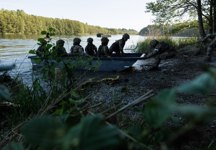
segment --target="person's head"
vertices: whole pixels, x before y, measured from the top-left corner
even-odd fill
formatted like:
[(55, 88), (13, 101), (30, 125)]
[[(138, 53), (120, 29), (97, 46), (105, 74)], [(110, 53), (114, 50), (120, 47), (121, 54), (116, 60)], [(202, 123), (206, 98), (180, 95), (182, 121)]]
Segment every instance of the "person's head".
[(57, 46), (62, 46), (63, 47), (65, 42), (63, 41), (65, 40), (59, 39), (61, 40), (57, 40), (56, 43)]
[(125, 33), (126, 34), (123, 34), (122, 38), (125, 42), (126, 41), (129, 39), (130, 39), (130, 38), (129, 34)]
[(101, 40), (102, 45), (108, 45), (109, 39), (106, 37), (102, 37)]
[(79, 38), (74, 38), (73, 41), (73, 45), (80, 45), (81, 39)]
[(88, 38), (87, 41), (88, 43), (92, 44), (93, 42), (93, 38)]
[(154, 39), (150, 41), (150, 49), (152, 49), (156, 47), (159, 42), (160, 41), (158, 41), (155, 39)]

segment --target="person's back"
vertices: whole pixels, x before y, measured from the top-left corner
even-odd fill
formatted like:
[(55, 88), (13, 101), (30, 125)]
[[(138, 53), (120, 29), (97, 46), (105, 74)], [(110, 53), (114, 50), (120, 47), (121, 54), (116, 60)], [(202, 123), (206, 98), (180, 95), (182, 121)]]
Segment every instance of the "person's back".
[(79, 38), (74, 38), (73, 43), (73, 45), (70, 50), (72, 56), (73, 55), (83, 55), (84, 54), (84, 50), (82, 46), (80, 45), (81, 39)]
[(54, 52), (57, 57), (63, 57), (68, 55), (65, 48), (64, 47), (64, 42), (65, 44), (64, 40), (60, 40), (62, 39), (58, 40), (56, 43), (56, 46), (54, 48)]
[(120, 39), (113, 43), (110, 48), (110, 53), (112, 54), (114, 52), (118, 55), (120, 55), (124, 53), (123, 50), (124, 47), (126, 42), (130, 37), (126, 32), (122, 37), (122, 39)]
[(101, 40), (101, 44), (98, 49), (98, 57), (102, 57), (100, 56), (105, 57), (109, 57), (110, 56), (109, 51), (108, 45), (109, 39), (106, 37), (102, 37)]
[(45, 41), (47, 40), (43, 40), (39, 43), (41, 44), (36, 51), (36, 55), (40, 57), (44, 57), (46, 49), (47, 42)]
[(87, 41), (88, 43), (86, 47), (85, 48), (86, 55), (87, 54), (91, 56), (97, 56), (97, 48), (93, 43), (93, 39), (92, 38), (88, 38)]

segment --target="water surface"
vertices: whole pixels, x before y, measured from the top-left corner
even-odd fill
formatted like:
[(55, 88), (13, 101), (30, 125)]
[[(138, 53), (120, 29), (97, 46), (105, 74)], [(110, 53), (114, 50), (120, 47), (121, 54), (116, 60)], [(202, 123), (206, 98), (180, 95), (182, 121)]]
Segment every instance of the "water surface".
[[(0, 63), (3, 64), (9, 64), (16, 63), (16, 68), (9, 72), (14, 78), (18, 75), (20, 76), (19, 77), (23, 79), (24, 83), (31, 84), (32, 82), (32, 69), (30, 59), (29, 61), (28, 56), (31, 54), (28, 54), (29, 50), (38, 48), (37, 39), (39, 37), (25, 36), (9, 36), (5, 37), (0, 37)], [(65, 47), (68, 53), (69, 53), (70, 49), (73, 44), (73, 39), (76, 37), (72, 36), (62, 36), (60, 37), (53, 37), (51, 41), (51, 43), (55, 43), (58, 39), (63, 39), (65, 42), (64, 48)], [(137, 43), (137, 42), (142, 41), (146, 38), (145, 37), (137, 35), (131, 35), (129, 40), (126, 42), (125, 49), (130, 49), (135, 47)], [(94, 39), (94, 43), (98, 48), (101, 43), (101, 38), (99, 38), (95, 36), (81, 36), (81, 44), (84, 48), (87, 44), (87, 38), (91, 37)], [(121, 39), (122, 35), (111, 35), (113, 36), (109, 37), (109, 42), (108, 46), (109, 46), (114, 42), (119, 39)]]

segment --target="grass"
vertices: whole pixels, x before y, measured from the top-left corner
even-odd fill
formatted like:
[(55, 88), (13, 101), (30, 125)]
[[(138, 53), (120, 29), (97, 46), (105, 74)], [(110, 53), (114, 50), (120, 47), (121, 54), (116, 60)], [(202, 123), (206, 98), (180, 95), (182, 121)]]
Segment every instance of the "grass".
[(197, 43), (197, 38), (177, 38), (177, 39), (170, 37), (164, 36), (166, 37), (162, 36), (161, 37), (151, 38), (147, 38), (147, 39), (143, 41), (138, 43), (138, 45), (137, 52), (146, 53), (150, 52), (152, 50), (149, 47), (150, 41), (154, 39), (158, 40), (159, 41), (163, 41), (176, 48), (177, 49), (178, 49), (185, 46), (190, 45), (198, 44)]

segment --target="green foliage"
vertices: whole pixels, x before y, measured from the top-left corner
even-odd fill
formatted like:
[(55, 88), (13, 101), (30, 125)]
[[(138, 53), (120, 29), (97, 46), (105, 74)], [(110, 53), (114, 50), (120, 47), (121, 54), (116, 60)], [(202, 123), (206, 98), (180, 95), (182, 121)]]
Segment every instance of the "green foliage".
[(60, 145), (62, 139), (65, 133), (64, 125), (58, 120), (52, 117), (50, 117), (46, 116), (48, 117), (37, 118), (33, 119), (22, 128), (22, 132), (25, 137), (25, 138), (27, 141), (27, 142), (37, 146), (39, 145), (43, 148), (49, 149), (57, 146)]
[[(210, 73), (206, 73), (199, 76), (195, 79), (190, 82), (186, 83), (175, 88), (170, 89), (166, 90), (163, 90), (149, 102), (146, 106), (145, 112), (144, 112), (146, 120), (148, 124), (155, 128), (161, 127), (165, 121), (169, 119), (173, 113), (179, 113), (186, 116), (192, 116), (195, 118), (203, 118), (200, 120), (204, 120), (212, 117), (212, 115), (215, 116), (216, 114), (215, 108), (204, 106), (195, 105), (191, 104), (178, 104), (176, 101), (176, 97), (177, 93), (192, 94), (206, 94), (210, 91), (216, 87), (216, 78), (209, 72)], [(213, 73), (216, 73), (216, 70), (213, 70)]]
[(53, 27), (48, 29), (50, 36), (54, 36), (53, 31), (55, 31), (55, 34), (62, 35), (73, 35), (92, 34), (100, 33), (109, 34), (121, 34), (126, 32), (130, 34), (135, 34), (138, 32), (137, 31), (130, 29), (129, 30), (123, 29), (112, 29), (89, 25), (81, 22), (67, 19), (49, 18), (31, 15), (26, 14), (24, 11), (20, 10), (15, 11), (3, 10), (4, 9), (0, 10), (0, 33), (5, 34), (9, 33), (16, 34), (32, 34), (37, 35), (39, 34), (46, 35), (46, 31), (47, 27)]
[(29, 54), (36, 54), (36, 50), (32, 49), (34, 50), (29, 50)]
[(49, 149), (56, 148), (64, 150), (74, 149), (81, 150), (93, 150), (110, 149), (114, 149), (118, 147), (122, 138), (116, 127), (106, 124), (102, 116), (88, 116), (83, 118), (80, 123), (72, 127), (68, 127), (62, 124), (57, 118), (45, 116), (47, 117), (37, 118), (30, 121), (22, 128), (22, 132), (25, 138), (27, 143), (31, 144), (33, 146), (38, 146), (41, 148)]
[(149, 125), (150, 125), (154, 128), (157, 128), (161, 126), (170, 116), (172, 112), (172, 108), (169, 106), (173, 106), (171, 105), (175, 104), (175, 96), (176, 98), (175, 91), (173, 90), (162, 90), (158, 95), (154, 97), (152, 102), (148, 103), (145, 107), (146, 107), (144, 114), (145, 118)]
[(12, 143), (9, 144), (2, 149), (3, 150), (24, 150), (24, 148), (22, 144), (12, 142)]
[(193, 94), (195, 93), (208, 94), (208, 92), (212, 92), (209, 90), (214, 88), (216, 84), (216, 80), (215, 79), (212, 75), (208, 73), (205, 73), (196, 78), (192, 81), (184, 84), (178, 87), (177, 86), (177, 91), (181, 93)]
[(64, 140), (64, 149), (76, 148), (85, 150), (98, 150), (106, 148), (109, 149), (115, 149), (120, 143), (121, 138), (120, 134), (116, 128), (110, 125), (105, 124), (103, 117), (99, 116), (88, 116), (90, 117), (86, 117), (81, 120), (80, 124), (79, 124), (70, 130), (69, 130), (68, 134)]
[[(152, 39), (153, 41), (153, 38), (152, 38), (148, 38), (143, 41), (138, 43), (138, 46), (137, 51), (143, 53), (149, 53), (151, 50), (149, 46)], [(162, 37), (157, 37), (158, 42), (159, 41), (163, 41), (167, 43), (171, 46), (176, 47), (176, 41), (172, 40), (170, 37), (164, 36), (166, 37), (160, 36)]]
[(181, 48), (188, 45), (197, 45), (198, 39), (196, 38), (190, 37), (192, 38), (180, 38), (175, 40), (175, 43), (177, 44), (175, 44), (177, 48)]

